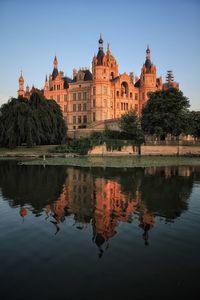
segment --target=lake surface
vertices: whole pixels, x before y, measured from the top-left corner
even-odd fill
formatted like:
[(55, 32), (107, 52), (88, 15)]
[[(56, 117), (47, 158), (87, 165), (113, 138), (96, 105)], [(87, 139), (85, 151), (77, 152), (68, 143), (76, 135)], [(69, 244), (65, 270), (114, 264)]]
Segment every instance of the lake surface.
[(200, 167), (189, 166), (122, 169), (118, 168), (88, 168), (57, 166), (19, 166), (16, 161), (0, 161), (0, 295), (1, 299), (17, 300), (48, 299), (58, 300), (63, 299), (71, 300), (104, 299), (175, 299), (198, 299), (199, 287), (200, 261), (199, 255), (200, 245)]

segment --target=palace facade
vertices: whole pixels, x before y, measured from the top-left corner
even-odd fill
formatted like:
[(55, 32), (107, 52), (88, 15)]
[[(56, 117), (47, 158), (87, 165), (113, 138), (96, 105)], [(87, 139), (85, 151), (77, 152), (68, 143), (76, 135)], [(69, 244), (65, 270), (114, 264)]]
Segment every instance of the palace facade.
[[(157, 77), (156, 67), (151, 61), (149, 46), (146, 50), (146, 60), (142, 67), (140, 77), (134, 77), (133, 73), (127, 74), (119, 74), (117, 61), (111, 52), (109, 44), (105, 53), (104, 50), (102, 37), (100, 34), (98, 53), (92, 58), (92, 72), (87, 68), (82, 68), (78, 70), (73, 69), (73, 78), (66, 77), (63, 72), (58, 69), (58, 61), (56, 55), (53, 63), (54, 65), (52, 73), (46, 78), (43, 91), (44, 95), (47, 99), (54, 99), (60, 106), (69, 130), (75, 130), (81, 128), (96, 128), (107, 121), (119, 119), (125, 113), (132, 109), (139, 115), (143, 106), (148, 99), (148, 93), (168, 88), (172, 86), (178, 88), (178, 83), (174, 82), (172, 71), (168, 71), (167, 78), (167, 82), (163, 84), (162, 77)], [(19, 85), (18, 96), (29, 98), (31, 93), (28, 86), (24, 90), (24, 79), (21, 73), (19, 80)]]

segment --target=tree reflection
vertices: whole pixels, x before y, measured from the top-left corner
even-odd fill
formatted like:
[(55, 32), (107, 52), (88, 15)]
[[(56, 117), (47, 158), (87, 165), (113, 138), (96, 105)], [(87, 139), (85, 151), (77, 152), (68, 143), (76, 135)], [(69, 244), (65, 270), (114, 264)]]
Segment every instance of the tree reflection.
[(0, 185), (2, 192), (3, 197), (7, 199), (10, 205), (14, 207), (17, 206), (31, 205), (33, 212), (36, 216), (39, 215), (45, 206), (46, 205), (52, 203), (59, 198), (59, 196), (62, 192), (64, 182), (65, 184), (66, 172), (66, 167), (62, 166), (56, 167), (50, 166), (45, 168), (42, 166), (19, 166), (16, 162), (12, 161), (0, 161)]
[(49, 166), (45, 168), (41, 166), (19, 166), (14, 162), (1, 162), (0, 167), (0, 186), (2, 190), (2, 194), (12, 207), (20, 206), (20, 215), (23, 219), (27, 214), (27, 209), (26, 204), (30, 206), (33, 214), (37, 216), (43, 216), (47, 222), (51, 222), (55, 229), (54, 234), (58, 234), (65, 219), (71, 215), (74, 220), (74, 225), (78, 230), (83, 230), (87, 224), (91, 224), (92, 230), (92, 240), (98, 248), (100, 259), (109, 246), (109, 242), (117, 233), (119, 223), (124, 222), (129, 223), (136, 222), (143, 232), (142, 237), (146, 246), (149, 244), (149, 233), (156, 225), (156, 217), (161, 217), (168, 221), (172, 221), (181, 215), (181, 213), (187, 210), (189, 197), (192, 190), (195, 169), (191, 167), (142, 168), (129, 169), (97, 168), (82, 168), (59, 166), (60, 167)]

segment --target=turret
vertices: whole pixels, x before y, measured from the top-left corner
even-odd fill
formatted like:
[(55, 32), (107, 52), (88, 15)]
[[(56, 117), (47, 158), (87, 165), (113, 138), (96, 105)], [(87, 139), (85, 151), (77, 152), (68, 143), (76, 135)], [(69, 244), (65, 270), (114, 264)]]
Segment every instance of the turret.
[(49, 83), (47, 78), (47, 74), (45, 80), (44, 90), (47, 91), (49, 90)]
[(19, 84), (18, 97), (24, 97), (25, 93), (24, 88), (24, 79), (22, 74), (22, 70), (19, 78)]
[(56, 55), (53, 62), (54, 68), (52, 74), (52, 80), (53, 80), (57, 77), (59, 73), (58, 72), (58, 61)]
[(167, 73), (166, 77), (166, 81), (163, 85), (163, 89), (165, 90), (170, 88), (173, 87), (171, 88), (175, 88), (179, 89), (179, 85), (178, 83), (174, 81), (173, 71), (172, 70), (168, 70)]

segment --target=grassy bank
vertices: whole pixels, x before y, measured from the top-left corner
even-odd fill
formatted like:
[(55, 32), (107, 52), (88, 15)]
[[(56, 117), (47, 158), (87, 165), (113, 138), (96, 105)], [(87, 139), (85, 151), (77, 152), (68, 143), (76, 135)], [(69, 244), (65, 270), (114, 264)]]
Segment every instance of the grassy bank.
[(16, 157), (37, 156), (41, 156), (45, 153), (46, 154), (52, 149), (56, 146), (54, 145), (45, 145), (43, 146), (38, 146), (29, 148), (27, 147), (19, 147), (12, 149), (4, 148), (0, 148), (0, 157)]
[(136, 157), (126, 156), (124, 157), (84, 157), (62, 158), (48, 158), (44, 161), (43, 159), (38, 159), (30, 160), (26, 162), (23, 162), (23, 164), (28, 165), (65, 165), (70, 166), (91, 167), (115, 167), (120, 168), (143, 167), (166, 166), (186, 165), (195, 166), (200, 166), (200, 158), (192, 157), (171, 157), (166, 156), (160, 157), (156, 156)]

